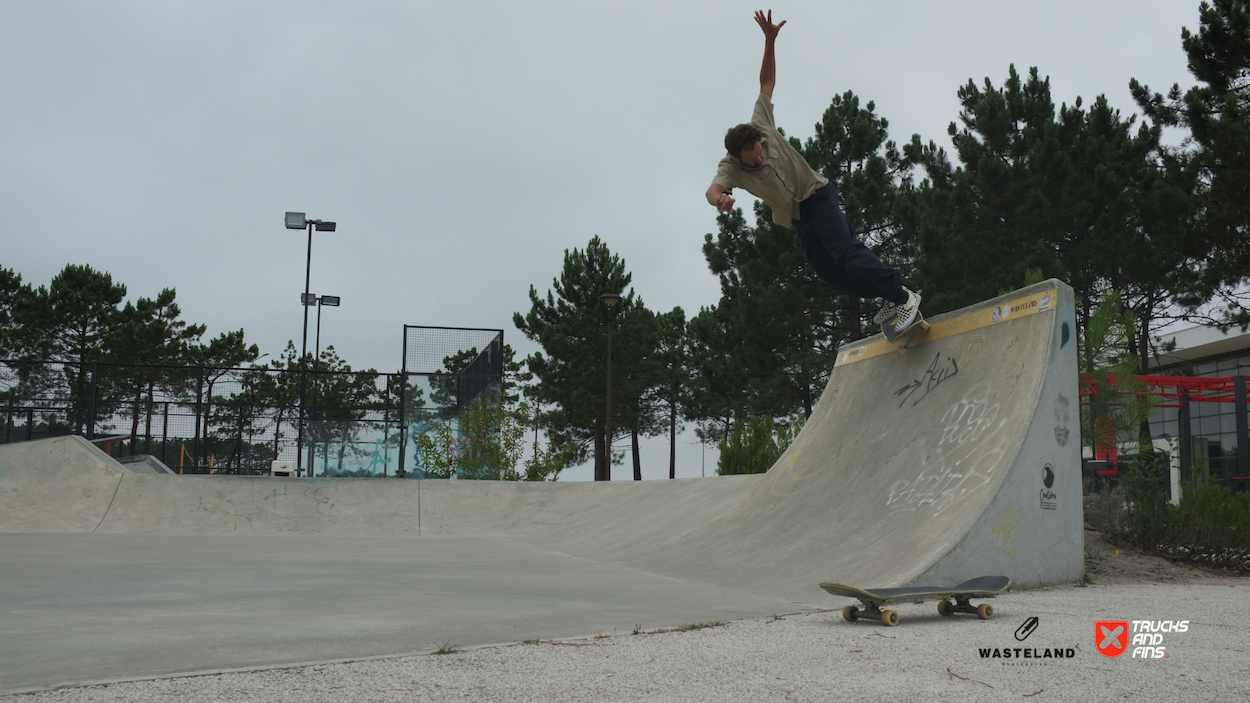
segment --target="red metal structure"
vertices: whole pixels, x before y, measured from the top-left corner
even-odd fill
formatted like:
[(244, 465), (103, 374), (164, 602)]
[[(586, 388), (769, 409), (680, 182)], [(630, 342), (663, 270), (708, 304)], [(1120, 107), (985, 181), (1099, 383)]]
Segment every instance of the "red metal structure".
[[(1134, 381), (1147, 387), (1146, 393), (1155, 397), (1159, 408), (1177, 408), (1180, 439), (1180, 466), (1183, 477), (1187, 477), (1192, 463), (1190, 440), (1192, 435), (1190, 420), (1190, 405), (1195, 402), (1231, 403), (1235, 405), (1237, 441), (1237, 474), (1228, 479), (1236, 487), (1245, 488), (1250, 481), (1250, 432), (1247, 427), (1247, 408), (1248, 400), (1246, 376), (1219, 377), (1136, 376)], [(1108, 428), (1109, 418), (1097, 418), (1095, 428), (1099, 436), (1095, 438), (1095, 461), (1108, 461), (1108, 468), (1097, 470), (1098, 476), (1118, 476), (1116, 445), (1113, 428)], [(1099, 385), (1091, 374), (1082, 374), (1080, 380), (1080, 394), (1083, 406), (1090, 404), (1085, 399), (1100, 392)], [(1116, 377), (1108, 376), (1108, 383), (1118, 395), (1123, 395), (1116, 387)]]

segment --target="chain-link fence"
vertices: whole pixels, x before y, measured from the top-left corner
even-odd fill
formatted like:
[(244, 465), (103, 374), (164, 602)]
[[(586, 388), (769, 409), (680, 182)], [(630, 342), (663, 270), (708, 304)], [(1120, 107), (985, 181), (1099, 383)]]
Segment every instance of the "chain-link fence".
[(0, 444), (68, 434), (81, 434), (113, 456), (149, 455), (179, 473), (267, 474), (274, 460), (292, 460), (308, 476), (424, 476), (419, 457), (407, 449), (417, 434), (426, 432), (434, 421), (455, 418), (475, 399), (498, 389), (502, 375), (480, 372), (481, 363), (470, 363), (463, 372), (385, 373), (306, 370), (164, 366), (126, 364), (0, 361)]

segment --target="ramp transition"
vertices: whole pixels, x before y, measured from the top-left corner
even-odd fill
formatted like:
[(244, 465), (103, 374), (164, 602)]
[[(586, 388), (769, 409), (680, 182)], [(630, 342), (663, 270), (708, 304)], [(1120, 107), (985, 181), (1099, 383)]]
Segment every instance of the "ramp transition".
[(659, 575), (723, 585), (793, 601), (829, 605), (817, 583), (831, 581), (878, 587), (960, 582), (979, 575), (1002, 574), (1022, 587), (1077, 581), (1083, 564), (1076, 346), (1072, 290), (1060, 281), (1052, 280), (930, 320), (933, 328), (904, 355), (896, 354), (879, 335), (842, 347), (823, 396), (795, 442), (766, 474), (669, 481), (541, 484), (393, 479), (295, 479), (260, 477), (174, 476), (127, 472), (82, 438), (70, 437), (0, 446), (0, 532), (388, 534), (432, 539), (442, 535), (499, 535), (589, 559), (635, 567)]

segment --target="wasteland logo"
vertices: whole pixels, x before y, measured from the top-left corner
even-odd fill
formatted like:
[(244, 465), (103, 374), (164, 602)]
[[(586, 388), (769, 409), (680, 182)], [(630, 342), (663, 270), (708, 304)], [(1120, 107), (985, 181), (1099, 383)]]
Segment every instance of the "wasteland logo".
[(1015, 631), (1015, 638), (1019, 641), (1024, 641), (1038, 626), (1040, 620), (1036, 617), (1030, 617)]
[[(1004, 664), (1023, 665), (1039, 665), (1051, 663), (1045, 660), (1064, 659), (1070, 659), (1075, 657), (1076, 652), (1075, 648), (1019, 647), (1010, 647), (1006, 648), (978, 648), (981, 659), (1002, 659)], [(1014, 636), (1017, 641), (1023, 641), (1038, 629), (1039, 621), (1037, 617), (1030, 617), (1015, 631)]]

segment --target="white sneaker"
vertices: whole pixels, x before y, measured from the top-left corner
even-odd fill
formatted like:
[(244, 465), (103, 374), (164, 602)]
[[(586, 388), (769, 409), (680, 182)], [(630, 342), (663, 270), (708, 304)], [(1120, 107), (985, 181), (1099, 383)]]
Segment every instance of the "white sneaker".
[(898, 305), (887, 300), (881, 308), (876, 314), (873, 319), (873, 324), (881, 324), (895, 315)]
[(904, 303), (900, 305), (896, 305), (894, 309), (894, 319), (886, 321), (886, 324), (890, 324), (896, 333), (900, 333), (908, 328), (915, 322), (921, 300), (921, 296), (905, 288), (904, 289), (908, 294), (908, 300)]

